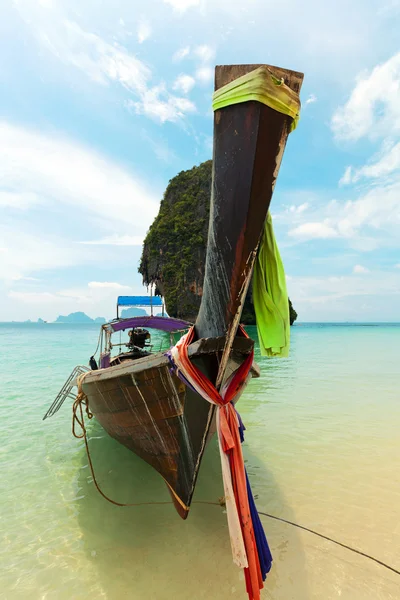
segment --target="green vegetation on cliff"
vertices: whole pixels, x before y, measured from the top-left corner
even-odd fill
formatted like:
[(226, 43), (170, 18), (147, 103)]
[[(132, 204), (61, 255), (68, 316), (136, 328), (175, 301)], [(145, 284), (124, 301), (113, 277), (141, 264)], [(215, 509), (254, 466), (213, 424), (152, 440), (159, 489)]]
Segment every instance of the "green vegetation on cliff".
[[(204, 275), (211, 189), (212, 160), (186, 171), (182, 171), (170, 181), (160, 205), (159, 213), (150, 228), (144, 241), (143, 249), (139, 270), (146, 285), (156, 284), (156, 293), (164, 296), (168, 315), (194, 321), (200, 305)], [(242, 323), (254, 324), (256, 320), (250, 293), (245, 304), (242, 316)], [(297, 314), (289, 301), (291, 325), (297, 317)]]
[(211, 161), (207, 161), (198, 167), (180, 173), (170, 181), (160, 205), (159, 213), (151, 226), (145, 239), (139, 269), (145, 284), (155, 283), (158, 293), (164, 296), (168, 315), (194, 320), (197, 314), (201, 297), (204, 274), (205, 250), (208, 231), (209, 208), (211, 189)]

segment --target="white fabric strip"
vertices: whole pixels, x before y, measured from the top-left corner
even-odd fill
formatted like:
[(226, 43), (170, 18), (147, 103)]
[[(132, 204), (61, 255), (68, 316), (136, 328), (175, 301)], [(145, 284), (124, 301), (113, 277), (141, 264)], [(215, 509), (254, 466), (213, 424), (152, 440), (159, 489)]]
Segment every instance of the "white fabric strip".
[(243, 536), (233, 490), (232, 480), (229, 459), (222, 447), (220, 428), (220, 411), (222, 407), (216, 412), (218, 440), (221, 460), (221, 462), (224, 490), (227, 515), (228, 527), (230, 538), (233, 560), (234, 563), (243, 568), (248, 567), (248, 563)]

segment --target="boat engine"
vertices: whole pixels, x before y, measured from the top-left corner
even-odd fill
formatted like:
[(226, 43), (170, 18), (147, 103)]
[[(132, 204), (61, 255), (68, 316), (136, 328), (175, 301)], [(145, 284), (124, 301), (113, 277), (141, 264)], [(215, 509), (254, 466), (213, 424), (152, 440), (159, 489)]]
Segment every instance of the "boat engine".
[(120, 354), (112, 359), (111, 358), (110, 366), (115, 366), (127, 360), (135, 360), (151, 355), (145, 348), (150, 346), (151, 335), (147, 329), (137, 327), (128, 332), (129, 340), (126, 345), (129, 351)]
[(127, 345), (130, 348), (136, 347), (143, 348), (150, 343), (151, 336), (149, 331), (143, 328), (136, 327), (129, 332), (129, 337), (130, 339)]

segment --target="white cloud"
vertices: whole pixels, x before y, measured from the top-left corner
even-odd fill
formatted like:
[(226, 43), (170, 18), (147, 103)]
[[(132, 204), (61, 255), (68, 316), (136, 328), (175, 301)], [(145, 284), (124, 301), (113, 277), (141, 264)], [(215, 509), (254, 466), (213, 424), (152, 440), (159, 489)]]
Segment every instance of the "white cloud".
[[(105, 238), (100, 238), (101, 243), (114, 246), (139, 244), (158, 211), (159, 195), (153, 195), (138, 178), (125, 169), (103, 156), (56, 134), (48, 135), (25, 129), (0, 121), (0, 196), (5, 189), (8, 198), (39, 198), (43, 218), (35, 223), (15, 217), (10, 205), (3, 207), (0, 228), (0, 246), (6, 249), (0, 262), (0, 278), (9, 282), (18, 278), (34, 275), (41, 270), (112, 260), (111, 247), (99, 255), (99, 248), (90, 243), (84, 252), (73, 240), (80, 237), (83, 222), (87, 231), (96, 230), (98, 235), (106, 234)], [(49, 224), (52, 218), (76, 224), (76, 228), (68, 225), (63, 236), (57, 235)]]
[(148, 191), (143, 183), (129, 172), (105, 157), (72, 141), (53, 134), (47, 135), (12, 125), (6, 122), (0, 122), (0, 193), (6, 192), (8, 199), (14, 194), (17, 198), (38, 198), (50, 208), (62, 203), (79, 209), (80, 213), (91, 213), (111, 222), (129, 223), (142, 231), (146, 231), (158, 211), (158, 198)]
[(140, 44), (150, 38), (151, 32), (152, 32), (151, 27), (148, 21), (142, 20), (141, 20), (138, 26), (137, 35), (138, 41)]
[(400, 273), (376, 271), (367, 277), (353, 275), (332, 277), (328, 276), (292, 276), (288, 283), (290, 297), (301, 321), (341, 321), (345, 320), (362, 321), (395, 321), (400, 319)]
[[(24, 193), (19, 193), (16, 191), (10, 191), (2, 189), (1, 190), (2, 184), (0, 180), (0, 207), (7, 207), (20, 210), (23, 209), (27, 209), (32, 206), (36, 205), (41, 204), (41, 199), (37, 194), (28, 192)], [(0, 166), (0, 173), (1, 171), (1, 164)]]
[(14, 276), (12, 279), (15, 281), (22, 281), (39, 282), (42, 281), (38, 278), (32, 277)]
[(366, 278), (351, 276), (328, 277), (322, 276), (292, 276), (290, 282), (290, 295), (298, 301), (305, 299), (312, 304), (317, 304), (321, 302), (333, 300), (335, 298), (343, 298), (351, 296), (380, 295), (400, 295), (400, 274), (394, 273), (377, 272)]
[[(400, 223), (400, 181), (392, 183), (377, 185), (368, 190), (357, 199), (352, 201), (340, 202), (334, 200), (322, 206), (321, 203), (314, 203), (317, 207), (309, 217), (307, 222), (300, 222), (297, 215), (297, 225), (288, 231), (288, 235), (292, 238), (301, 241), (313, 239), (320, 239), (339, 238), (346, 239), (351, 246), (363, 251), (387, 246), (400, 247), (400, 238), (398, 234)], [(281, 222), (288, 222), (287, 219), (280, 218)], [(289, 211), (286, 216), (290, 216)]]
[(43, 231), (39, 236), (25, 231), (19, 225), (8, 227), (0, 224), (0, 237), (7, 249), (0, 263), (0, 279), (10, 282), (23, 279), (30, 273), (35, 273), (44, 269), (51, 269), (70, 266), (84, 262), (87, 263), (95, 260), (94, 253), (89, 252), (83, 257), (80, 248), (71, 248), (66, 240), (47, 235)]
[(382, 15), (392, 17), (395, 15), (397, 16), (400, 10), (400, 0), (386, 0), (381, 6), (378, 12), (378, 15)]
[(208, 45), (204, 44), (194, 48), (193, 53), (199, 64), (195, 72), (195, 76), (196, 80), (203, 84), (207, 84), (213, 80), (214, 74), (214, 69), (209, 63), (214, 59), (215, 55), (215, 49)]
[(198, 6), (201, 4), (201, 0), (163, 0), (166, 4), (170, 5), (174, 10), (180, 13), (184, 13), (187, 9)]
[(34, 29), (40, 43), (59, 60), (80, 70), (88, 76), (91, 80), (106, 85), (112, 82), (117, 82), (131, 92), (139, 94), (143, 93), (151, 76), (151, 70), (140, 60), (121, 46), (110, 44), (97, 35), (83, 30), (77, 23), (63, 19), (53, 18), (50, 22), (43, 21), (38, 29)]
[(400, 53), (393, 56), (386, 62), (377, 66), (370, 72), (364, 72), (359, 75), (355, 86), (346, 104), (338, 108), (332, 118), (332, 128), (337, 138), (356, 141), (365, 136), (372, 137), (391, 135), (400, 130)]
[(349, 166), (347, 167), (346, 167), (345, 171), (342, 177), (339, 181), (339, 186), (344, 185), (351, 183), (352, 179), (352, 168), (353, 167)]
[(188, 45), (177, 50), (174, 54), (172, 58), (173, 60), (173, 62), (179, 62), (189, 55), (190, 51), (190, 47)]
[(48, 304), (53, 304), (61, 301), (63, 299), (55, 294), (48, 292), (22, 292), (11, 290), (9, 290), (8, 297), (14, 300), (28, 304), (41, 304), (39, 305)]
[(365, 274), (369, 273), (369, 269), (361, 265), (358, 265), (358, 264), (353, 267), (353, 273), (356, 274)]
[[(332, 120), (332, 128), (337, 138), (355, 141), (365, 137), (375, 140), (380, 137), (385, 138), (380, 149), (365, 165), (360, 167), (348, 166), (338, 184), (347, 185), (366, 180), (369, 188), (358, 200), (336, 206), (337, 217), (330, 217), (330, 224), (337, 232), (340, 237), (346, 238), (353, 246), (358, 243), (364, 244), (366, 250), (389, 246), (398, 247), (400, 243), (398, 232), (400, 227), (400, 143), (393, 142), (400, 129), (400, 52), (384, 63), (377, 66), (369, 73), (365, 72), (360, 75), (347, 103), (336, 111)], [(360, 264), (354, 267), (355, 274), (365, 272)]]
[(144, 141), (149, 144), (158, 160), (162, 161), (168, 164), (175, 163), (179, 163), (179, 160), (176, 155), (171, 146), (174, 144), (173, 138), (154, 137), (154, 135), (150, 136), (145, 129), (142, 129), (141, 136)]
[(120, 293), (128, 294), (143, 293), (143, 289), (133, 287), (115, 282), (99, 282), (93, 281), (81, 287), (51, 291), (22, 291), (10, 289), (7, 296), (12, 302), (14, 310), (14, 315), (25, 314), (29, 307), (29, 316), (34, 319), (40, 317), (50, 320), (54, 319), (60, 314), (67, 314), (77, 311), (82, 311), (92, 317), (103, 316), (109, 318), (114, 315), (116, 295)]
[[(329, 217), (331, 226), (354, 247), (358, 244), (364, 245), (359, 250), (369, 250), (388, 247), (400, 247), (399, 231), (400, 227), (400, 142), (394, 143), (400, 128), (400, 52), (384, 63), (375, 67), (370, 73), (364, 73), (359, 77), (347, 103), (333, 114), (332, 127), (337, 138), (356, 141), (365, 137), (375, 140), (381, 137), (383, 142), (379, 151), (375, 153), (367, 163), (360, 167), (348, 166), (338, 184), (343, 185), (354, 184), (362, 180), (367, 191), (356, 201), (348, 202), (343, 206), (338, 205), (336, 218)], [(353, 272), (357, 274), (364, 274), (370, 271), (361, 265), (355, 265)]]
[(306, 240), (317, 238), (322, 239), (333, 238), (338, 237), (338, 232), (331, 226), (325, 222), (308, 222), (310, 223), (305, 223), (289, 231), (288, 235), (295, 238)]
[(307, 202), (302, 204), (298, 206), (296, 211), (297, 213), (301, 213), (308, 209), (310, 205)]
[(305, 100), (305, 105), (312, 104), (310, 103), (315, 103), (317, 101), (317, 97), (313, 94), (310, 94), (306, 101)]
[(123, 290), (127, 290), (131, 289), (130, 286), (123, 285), (119, 283), (115, 282), (99, 282), (93, 281), (88, 283), (88, 287), (91, 289), (102, 289)]
[[(55, 11), (36, 12), (25, 5), (17, 5), (21, 15), (42, 47), (67, 66), (76, 68), (92, 81), (105, 86), (116, 83), (123, 87), (130, 95), (136, 96), (137, 100), (125, 102), (127, 106), (136, 106), (138, 112), (162, 123), (166, 121), (176, 122), (194, 109), (192, 104), (184, 104), (181, 98), (174, 96), (167, 91), (163, 82), (155, 85), (151, 85), (152, 73), (148, 66), (125, 48), (115, 42), (111, 44), (98, 35), (86, 31), (75, 22), (67, 19), (62, 14)], [(151, 33), (149, 25), (145, 20), (139, 24), (138, 35), (139, 42), (143, 42)]]
[(153, 119), (162, 123), (169, 121), (175, 122), (181, 119), (188, 114), (196, 112), (196, 108), (195, 104), (186, 98), (174, 96), (168, 93), (164, 83), (147, 90), (142, 96), (141, 100), (138, 102), (127, 101), (127, 106), (133, 108), (136, 113), (145, 115)]
[(400, 263), (397, 263), (395, 266), (395, 268), (400, 269)]
[(310, 206), (308, 202), (306, 202), (299, 205), (291, 205), (288, 209), (289, 212), (291, 213), (300, 214), (307, 210), (309, 207)]
[(357, 200), (347, 202), (336, 218), (339, 233), (343, 235), (352, 235), (363, 227), (370, 227), (374, 229), (384, 229), (389, 236), (391, 226), (396, 227), (400, 224), (400, 184), (384, 186), (373, 188)]
[[(292, 33), (291, 38), (279, 54), (283, 64), (295, 56), (299, 65), (303, 64), (308, 72), (317, 71), (318, 75), (325, 72), (329, 62), (330, 81), (335, 80), (335, 84), (347, 84), (349, 74), (353, 74), (365, 64), (370, 64), (376, 55), (380, 56), (388, 43), (383, 34), (382, 20), (376, 17), (376, 0), (368, 3), (356, 0), (349, 6), (348, 0), (340, 0), (322, 9), (319, 1), (311, 0), (302, 6), (302, 13), (299, 19), (295, 0), (272, 4), (263, 0), (252, 0), (251, 4), (245, 3), (236, 6), (227, 0), (165, 0), (161, 2), (155, 0), (146, 4), (146, 16), (161, 20), (169, 39), (185, 39), (181, 44), (191, 42), (193, 46), (201, 38), (197, 37), (206, 31), (213, 42), (224, 43), (228, 41), (232, 50), (232, 32), (239, 40), (247, 36), (249, 53), (255, 57), (265, 38), (265, 23), (268, 23), (270, 47), (279, 46), (282, 34), (281, 27), (283, 21)], [(51, 25), (55, 15), (78, 20), (82, 28), (92, 31), (103, 37), (105, 31), (111, 44), (116, 33), (113, 28), (113, 23), (118, 24), (119, 18), (125, 24), (131, 23), (135, 13), (144, 14), (125, 0), (113, 6), (112, 2), (103, 2), (100, 11), (96, 2), (82, 2), (78, 0), (57, 0), (48, 14), (44, 35), (52, 36)], [(37, 29), (38, 23), (43, 31), (44, 16), (38, 17), (38, 12), (46, 12), (38, 6), (37, 0), (15, 0), (21, 13), (26, 13), (26, 19)], [(249, 24), (252, 33), (249, 37)], [(341, 18), (346, 13), (346, 19)]]
[(345, 183), (356, 182), (363, 178), (378, 179), (385, 177), (399, 170), (400, 170), (400, 142), (394, 145), (388, 143), (384, 144), (379, 159), (371, 162), (358, 169), (353, 169), (349, 166), (341, 181), (345, 180), (345, 175), (349, 175), (345, 182)]
[(206, 84), (213, 80), (214, 75), (214, 71), (211, 67), (205, 66), (198, 69), (197, 68), (195, 75), (196, 79), (202, 83)]
[(185, 74), (180, 74), (176, 79), (173, 85), (173, 89), (179, 92), (181, 92), (185, 94), (188, 94), (194, 86), (195, 84), (195, 80), (192, 76)]
[(101, 245), (124, 246), (142, 246), (144, 237), (142, 236), (137, 236), (121, 235), (116, 234), (99, 239), (87, 241), (83, 241), (79, 242), (80, 244), (91, 245)]
[(194, 50), (194, 54), (203, 62), (209, 62), (214, 59), (215, 54), (215, 50), (210, 46), (205, 44), (203, 45), (197, 46)]

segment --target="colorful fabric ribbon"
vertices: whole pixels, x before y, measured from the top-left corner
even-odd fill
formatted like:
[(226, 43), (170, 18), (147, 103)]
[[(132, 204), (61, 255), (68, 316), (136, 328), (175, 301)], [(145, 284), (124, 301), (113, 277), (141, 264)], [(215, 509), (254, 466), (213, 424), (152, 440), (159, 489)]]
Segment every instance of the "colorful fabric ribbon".
[[(265, 536), (254, 502), (244, 465), (241, 443), (241, 436), (243, 432), (243, 426), (232, 402), (240, 395), (250, 375), (250, 371), (253, 361), (253, 352), (249, 354), (243, 362), (225, 383), (219, 392), (208, 378), (188, 359), (188, 347), (194, 338), (195, 331), (193, 326), (170, 351), (173, 362), (178, 375), (194, 390), (207, 401), (217, 406), (216, 422), (221, 461), (227, 516), (233, 559), (236, 564), (244, 569), (247, 592), (250, 600), (259, 600), (266, 574), (270, 570), (272, 559)], [(243, 328), (240, 329), (241, 334), (248, 337)]]
[(290, 327), (289, 306), (284, 267), (274, 235), (271, 216), (268, 211), (264, 230), (254, 267), (253, 276), (253, 298), (261, 355), (287, 357), (289, 353), (290, 339)]
[(267, 66), (261, 66), (238, 78), (217, 90), (213, 93), (213, 102), (212, 106), (214, 111), (231, 105), (253, 100), (260, 102), (279, 112), (289, 116), (293, 119), (290, 131), (295, 129), (299, 120), (300, 108), (300, 102), (299, 95), (285, 84), (283, 80), (276, 77)]

